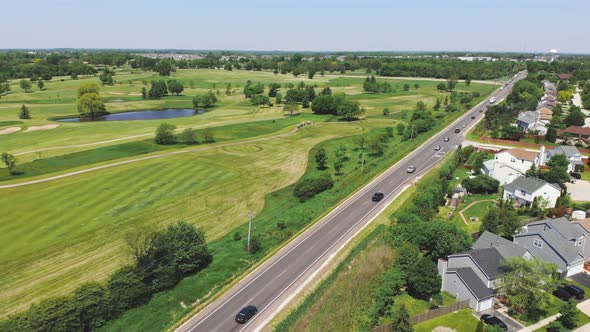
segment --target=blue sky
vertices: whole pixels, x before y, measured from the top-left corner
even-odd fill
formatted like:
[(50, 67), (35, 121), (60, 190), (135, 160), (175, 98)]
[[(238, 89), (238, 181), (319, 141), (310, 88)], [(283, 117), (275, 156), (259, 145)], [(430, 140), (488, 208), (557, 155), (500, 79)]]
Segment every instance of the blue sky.
[(387, 50), (392, 51), (429, 51), (433, 50), (542, 52), (554, 48), (565, 53), (590, 53), (590, 0), (389, 0), (315, 0), (282, 1), (258, 0), (159, 0), (39, 0), (17, 1), (2, 0), (0, 16), (0, 31), (4, 32), (0, 40), (0, 48), (46, 48), (61, 47), (84, 48), (157, 48), (250, 50), (355, 51)]

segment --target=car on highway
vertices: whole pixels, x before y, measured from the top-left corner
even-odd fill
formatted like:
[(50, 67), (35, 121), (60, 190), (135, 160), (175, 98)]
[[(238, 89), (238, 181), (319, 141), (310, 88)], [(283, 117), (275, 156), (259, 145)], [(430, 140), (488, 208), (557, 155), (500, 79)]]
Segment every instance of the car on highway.
[(461, 129), (460, 128), (456, 128), (454, 132), (456, 133), (460, 133)]
[(407, 169), (407, 173), (414, 173), (416, 171), (416, 167), (414, 166), (409, 166)]
[(585, 297), (585, 291), (579, 287), (571, 284), (568, 284), (563, 287), (569, 294), (579, 300), (584, 299)]
[(554, 292), (553, 290), (553, 295), (562, 300), (567, 302), (568, 300), (572, 298), (572, 295), (562, 287), (558, 287)]
[(483, 314), (480, 318), (480, 320), (484, 322), (485, 324), (498, 327), (505, 331), (509, 330), (508, 329), (507, 325), (501, 320), (497, 317), (489, 314)]
[(248, 322), (258, 311), (258, 310), (255, 306), (251, 305), (245, 307), (235, 316), (235, 321), (240, 324), (244, 324)]
[(466, 124), (463, 124), (462, 127), (465, 128), (466, 126)]
[(470, 117), (472, 118), (470, 119), (475, 119), (477, 117), (474, 115)]
[(376, 192), (372, 197), (372, 201), (377, 202), (381, 201), (384, 197), (384, 194), (380, 192)]
[(496, 102), (496, 98), (495, 97), (491, 97), (489, 100), (489, 104), (494, 104)]
[(434, 148), (435, 151), (439, 151), (441, 148), (441, 146), (440, 145), (436, 145)]
[(445, 142), (449, 142), (450, 138), (449, 140), (449, 137), (446, 137), (442, 140)]
[(484, 112), (484, 109), (480, 109), (479, 112), (482, 113)]

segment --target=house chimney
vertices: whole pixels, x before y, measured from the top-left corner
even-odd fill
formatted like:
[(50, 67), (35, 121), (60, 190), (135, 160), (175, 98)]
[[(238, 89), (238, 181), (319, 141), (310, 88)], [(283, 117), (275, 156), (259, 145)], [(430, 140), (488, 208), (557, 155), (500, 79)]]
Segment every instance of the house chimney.
[(541, 145), (539, 154), (538, 159), (538, 165), (539, 167), (543, 165), (544, 165), (545, 159), (545, 149), (544, 145)]

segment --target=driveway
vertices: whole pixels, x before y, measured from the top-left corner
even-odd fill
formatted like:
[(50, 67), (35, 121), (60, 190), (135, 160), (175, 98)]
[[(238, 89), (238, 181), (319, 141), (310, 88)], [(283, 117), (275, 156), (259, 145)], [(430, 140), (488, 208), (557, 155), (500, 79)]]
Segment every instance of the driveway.
[(577, 282), (586, 287), (590, 288), (590, 275), (587, 274), (582, 272), (569, 277), (571, 279)]
[(590, 182), (583, 180), (575, 180), (575, 183), (566, 183), (568, 193), (571, 193), (572, 200), (577, 201), (586, 201), (590, 200)]
[(514, 332), (518, 331), (523, 328), (525, 327), (507, 315), (500, 312), (494, 309), (487, 309), (483, 311), (478, 313), (479, 318), (482, 314), (487, 314), (495, 316), (502, 320), (508, 327), (508, 332)]

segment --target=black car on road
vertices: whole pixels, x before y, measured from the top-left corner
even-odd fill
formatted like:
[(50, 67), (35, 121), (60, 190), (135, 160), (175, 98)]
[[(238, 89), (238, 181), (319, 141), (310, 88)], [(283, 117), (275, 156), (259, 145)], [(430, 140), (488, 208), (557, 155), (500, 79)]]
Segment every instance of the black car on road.
[(377, 202), (378, 202), (384, 198), (384, 194), (380, 192), (376, 192), (372, 197), (372, 201)]
[(572, 295), (563, 287), (558, 287), (553, 293), (553, 295), (560, 299), (564, 301), (567, 301), (572, 298)]
[(460, 133), (461, 129), (460, 128), (456, 128), (455, 131), (455, 133)]
[(579, 300), (584, 299), (585, 295), (585, 291), (579, 287), (574, 285), (568, 284), (563, 287), (569, 294)]
[(251, 305), (245, 307), (235, 316), (235, 321), (240, 324), (244, 324), (248, 322), (258, 311), (258, 310), (255, 306)]
[(480, 318), (485, 324), (499, 327), (500, 328), (505, 331), (509, 330), (508, 329), (507, 325), (501, 320), (497, 317), (492, 315), (487, 314), (483, 314)]

